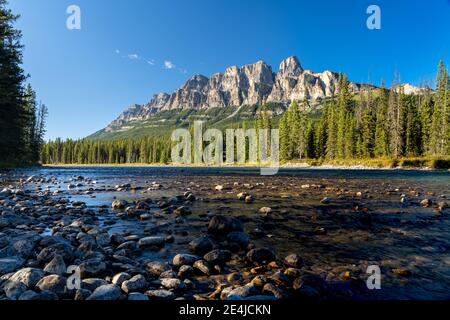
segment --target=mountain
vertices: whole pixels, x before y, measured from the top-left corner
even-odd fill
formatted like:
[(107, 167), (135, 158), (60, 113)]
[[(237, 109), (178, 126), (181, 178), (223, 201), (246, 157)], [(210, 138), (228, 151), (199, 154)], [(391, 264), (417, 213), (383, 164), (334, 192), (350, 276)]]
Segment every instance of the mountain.
[(426, 93), (429, 89), (425, 88), (417, 87), (407, 83), (406, 84), (402, 84), (395, 87), (395, 91), (398, 92), (400, 92), (400, 88), (401, 88), (404, 94), (409, 95), (414, 94), (412, 95), (417, 95)]
[[(128, 125), (134, 122), (145, 121), (164, 111), (177, 110), (205, 110), (213, 108), (221, 108), (249, 106), (257, 105), (265, 102), (285, 105), (289, 105), (294, 100), (306, 100), (316, 101), (331, 96), (337, 89), (338, 74), (330, 71), (318, 73), (303, 69), (297, 57), (293, 56), (282, 61), (278, 72), (274, 73), (271, 67), (263, 61), (259, 61), (253, 64), (245, 65), (240, 68), (233, 66), (226, 69), (224, 73), (217, 73), (208, 78), (202, 75), (195, 75), (172, 94), (164, 93), (155, 94), (148, 104), (140, 105), (132, 105), (102, 131), (107, 133), (119, 130), (126, 130)], [(364, 85), (351, 82), (351, 90), (355, 93), (359, 92)]]

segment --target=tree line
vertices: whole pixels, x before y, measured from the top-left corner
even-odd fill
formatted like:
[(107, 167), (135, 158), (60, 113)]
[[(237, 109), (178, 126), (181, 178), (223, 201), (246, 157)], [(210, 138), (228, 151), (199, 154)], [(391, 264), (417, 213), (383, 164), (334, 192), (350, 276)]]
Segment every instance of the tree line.
[(75, 140), (70, 139), (66, 140), (57, 139), (46, 143), (43, 147), (42, 154), (42, 162), (46, 164), (117, 164), (140, 163), (158, 163), (165, 164), (169, 162), (171, 155), (171, 143), (169, 139), (161, 138), (146, 137), (139, 139), (111, 140), (91, 140), (87, 139)]
[(47, 115), (47, 109), (45, 105), (37, 102), (35, 93), (30, 84), (26, 85), (27, 77), (21, 67), (23, 46), (20, 41), (21, 39), (21, 32), (15, 29), (13, 25), (19, 16), (13, 14), (6, 6), (8, 1), (4, 0), (0, 0), (0, 138), (0, 165), (26, 165), (35, 164), (39, 161), (41, 149), (45, 132), (45, 122)]
[(422, 88), (420, 94), (405, 94), (402, 86), (395, 80), (390, 90), (385, 89), (383, 84), (379, 90), (366, 89), (358, 95), (352, 96), (349, 89), (349, 83), (345, 75), (340, 75), (337, 86), (337, 94), (330, 99), (324, 106), (319, 120), (314, 120), (308, 117), (309, 106), (306, 100), (299, 105), (295, 100), (279, 121), (280, 137), (280, 158), (285, 161), (308, 158), (313, 159), (347, 159), (390, 158), (426, 156), (441, 156), (450, 154), (450, 85), (448, 71), (441, 60), (439, 67), (435, 92), (428, 87)]

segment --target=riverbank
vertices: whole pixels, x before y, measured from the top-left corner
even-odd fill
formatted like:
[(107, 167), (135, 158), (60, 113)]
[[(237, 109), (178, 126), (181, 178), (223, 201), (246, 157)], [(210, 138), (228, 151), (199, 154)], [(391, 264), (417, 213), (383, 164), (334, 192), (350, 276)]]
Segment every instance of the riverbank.
[[(450, 157), (420, 157), (418, 158), (380, 159), (352, 159), (330, 160), (322, 160), (308, 159), (304, 161), (297, 161), (281, 162), (279, 168), (300, 168), (323, 169), (409, 169), (450, 169)], [(159, 167), (163, 166), (172, 167), (209, 167), (216, 168), (220, 167), (237, 168), (258, 168), (262, 165), (257, 163), (235, 164), (224, 164), (220, 166), (204, 164), (194, 164), (184, 165), (168, 163), (166, 164), (155, 163), (157, 164), (139, 163), (128, 163), (124, 164), (44, 164), (43, 167)]]

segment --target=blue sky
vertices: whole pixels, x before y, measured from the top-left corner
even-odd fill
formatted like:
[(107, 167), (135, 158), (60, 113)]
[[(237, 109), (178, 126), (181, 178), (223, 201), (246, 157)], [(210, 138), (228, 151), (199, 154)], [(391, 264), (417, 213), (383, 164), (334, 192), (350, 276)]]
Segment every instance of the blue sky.
[[(210, 75), (232, 65), (241, 65), (263, 60), (277, 70), (281, 60), (291, 55), (296, 55), (305, 69), (317, 71), (329, 70), (346, 72), (351, 81), (367, 82), (369, 75), (372, 82), (378, 84), (383, 77), (388, 84), (397, 69), (403, 82), (417, 84), (423, 78), (434, 78), (439, 58), (450, 61), (450, 0), (411, 1), (407, 0), (384, 1), (380, 0), (315, 1), (273, 0), (193, 0), (189, 1), (107, 0), (10, 0), (10, 7), (22, 16), (16, 26), (23, 31), (24, 67), (39, 97), (50, 109), (47, 138), (77, 138), (86, 136), (104, 127), (130, 104), (147, 102), (153, 94), (162, 91), (171, 92), (194, 74)], [(381, 7), (382, 30), (368, 30), (366, 26), (366, 9), (372, 3)], [(81, 8), (81, 30), (66, 29), (67, 7), (74, 4)]]

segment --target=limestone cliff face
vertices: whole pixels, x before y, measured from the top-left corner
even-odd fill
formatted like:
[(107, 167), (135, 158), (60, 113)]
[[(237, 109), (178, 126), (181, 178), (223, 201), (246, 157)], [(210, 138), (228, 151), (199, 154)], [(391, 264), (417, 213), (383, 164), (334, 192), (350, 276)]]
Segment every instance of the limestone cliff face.
[[(262, 102), (273, 103), (289, 104), (294, 100), (315, 100), (331, 96), (337, 89), (338, 74), (328, 71), (317, 73), (303, 69), (296, 56), (292, 56), (282, 61), (278, 72), (274, 73), (271, 67), (262, 61), (240, 67), (233, 66), (226, 69), (224, 73), (217, 73), (208, 78), (202, 75), (196, 75), (190, 79), (182, 86), (171, 94), (161, 93), (154, 95), (150, 102), (144, 105), (134, 105), (129, 108), (107, 127), (111, 129), (123, 125), (130, 121), (144, 120), (163, 110), (186, 109), (201, 109), (223, 107), (261, 104)], [(356, 92), (360, 91), (361, 85), (351, 82), (351, 91)]]

